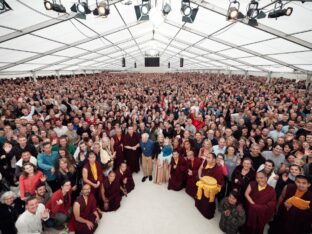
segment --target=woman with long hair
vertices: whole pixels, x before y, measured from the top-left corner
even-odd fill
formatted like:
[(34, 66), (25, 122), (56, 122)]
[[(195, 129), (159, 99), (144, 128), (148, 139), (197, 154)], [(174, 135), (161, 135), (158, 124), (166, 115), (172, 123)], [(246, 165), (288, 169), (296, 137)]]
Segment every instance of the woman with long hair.
[(46, 177), (44, 176), (42, 172), (37, 170), (36, 166), (35, 166), (31, 163), (25, 163), (23, 166), (23, 172), (21, 176), (19, 178), (19, 183), (20, 193), (21, 199), (25, 199), (27, 197), (35, 194), (36, 185), (40, 183), (40, 182), (44, 182), (46, 181)]

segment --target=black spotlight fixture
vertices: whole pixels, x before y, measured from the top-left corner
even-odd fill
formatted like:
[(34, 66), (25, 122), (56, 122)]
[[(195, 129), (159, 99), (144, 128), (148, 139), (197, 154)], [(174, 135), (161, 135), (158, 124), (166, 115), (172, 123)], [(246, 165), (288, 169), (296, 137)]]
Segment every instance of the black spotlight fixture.
[(283, 16), (290, 16), (292, 14), (293, 10), (293, 8), (291, 7), (287, 7), (289, 8), (283, 9), (274, 10), (274, 11), (269, 13), (268, 16), (268, 18), (277, 18)]
[(244, 15), (239, 11), (240, 3), (236, 0), (230, 2), (229, 7), (227, 13), (227, 20), (233, 22), (234, 22), (238, 19), (240, 19), (244, 18)]
[(180, 67), (183, 67), (184, 65), (184, 58), (180, 58)]
[(151, 9), (151, 0), (142, 0), (142, 1), (141, 5), (138, 5), (134, 6), (136, 15), (138, 21), (144, 21), (149, 20), (149, 13)]
[(168, 63), (168, 67), (170, 70), (170, 65), (171, 65), (169, 61)]
[(74, 12), (78, 13), (77, 17), (82, 19), (86, 19), (86, 14), (90, 14), (91, 13), (91, 9), (90, 11), (88, 4), (88, 0), (78, 0), (78, 3), (74, 3), (72, 7), (70, 8), (72, 12)]
[(62, 13), (66, 13), (66, 9), (61, 3), (57, 3), (56, 0), (44, 0), (44, 5), (46, 10), (52, 10), (56, 12)]
[(135, 61), (134, 64), (134, 68), (137, 68), (137, 65)]
[(126, 61), (124, 56), (122, 59), (122, 67), (126, 67)]
[(258, 26), (257, 19), (261, 19), (266, 17), (266, 15), (261, 9), (260, 11), (258, 5), (259, 5), (257, 0), (253, 0), (249, 3), (248, 7), (247, 14), (246, 13), (248, 20), (248, 24), (252, 26)]
[(96, 15), (100, 16), (105, 17), (108, 15), (109, 15), (110, 11), (109, 6), (109, 1), (107, 0), (98, 2), (98, 0), (96, 0), (96, 7), (97, 5), (96, 9), (93, 10), (93, 14)]
[(162, 12), (164, 16), (168, 15), (171, 11), (172, 7), (171, 9), (171, 5), (170, 0), (168, 1), (164, 1), (163, 4), (162, 8)]
[(1, 14), (10, 10), (12, 10), (12, 9), (5, 0), (0, 0), (0, 14)]
[(197, 8), (192, 8), (190, 4), (190, 0), (182, 0), (181, 3), (181, 11), (183, 15), (182, 17), (182, 21), (185, 22), (189, 23), (193, 23), (197, 14), (198, 10), (198, 6)]

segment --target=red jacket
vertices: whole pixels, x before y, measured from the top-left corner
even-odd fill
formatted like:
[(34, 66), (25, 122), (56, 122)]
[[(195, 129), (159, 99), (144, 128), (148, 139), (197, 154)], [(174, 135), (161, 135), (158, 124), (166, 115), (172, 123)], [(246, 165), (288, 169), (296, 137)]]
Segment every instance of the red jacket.
[(192, 119), (192, 123), (196, 128), (197, 132), (198, 131), (203, 127), (205, 123), (202, 121), (200, 121), (194, 117), (193, 113), (191, 113), (189, 117)]
[[(68, 192), (68, 198), (66, 204), (64, 204), (64, 195), (63, 197), (62, 190), (60, 189), (55, 192), (54, 192), (49, 200), (46, 205), (46, 208), (50, 210), (51, 214), (63, 213), (68, 216), (68, 212), (71, 204), (71, 192), (72, 191)], [(57, 201), (62, 200), (63, 202), (62, 204), (59, 205), (58, 206)]]

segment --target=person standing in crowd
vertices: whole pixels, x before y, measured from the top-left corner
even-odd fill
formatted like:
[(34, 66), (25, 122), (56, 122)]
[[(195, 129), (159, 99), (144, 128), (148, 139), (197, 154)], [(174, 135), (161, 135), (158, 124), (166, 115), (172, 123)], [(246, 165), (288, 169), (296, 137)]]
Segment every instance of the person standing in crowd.
[(181, 157), (177, 151), (174, 151), (172, 154), (171, 163), (170, 161), (169, 170), (169, 174), (168, 189), (171, 190), (179, 191), (183, 189), (184, 188), (186, 183), (187, 167), (186, 161), (182, 155)]
[(35, 234), (42, 233), (42, 221), (47, 221), (50, 217), (49, 213), (50, 211), (42, 204), (38, 203), (36, 197), (30, 197), (26, 199), (25, 204), (26, 209), (24, 213), (23, 213), (19, 216), (15, 225), (19, 234), (27, 233), (28, 234)]
[(124, 148), (127, 164), (130, 168), (132, 172), (134, 172), (138, 173), (140, 169), (139, 158), (140, 160), (140, 149), (139, 151), (140, 143), (140, 139), (139, 135), (135, 132), (133, 126), (129, 126), (128, 129), (128, 131), (124, 138)]
[(32, 157), (29, 151), (23, 151), (21, 155), (21, 159), (17, 161), (15, 171), (15, 177), (18, 178), (21, 174), (22, 169), (24, 164), (29, 162), (33, 164), (33, 165), (37, 167), (37, 160), (33, 155)]
[(247, 151), (244, 157), (245, 158), (250, 158), (252, 162), (252, 166), (255, 172), (256, 171), (257, 171), (260, 166), (260, 165), (264, 164), (266, 159), (261, 155), (261, 150), (259, 144), (253, 143), (251, 146), (249, 151)]
[(271, 160), (266, 160), (265, 163), (258, 168), (258, 172), (264, 170), (265, 172), (268, 176), (268, 184), (275, 189), (277, 181), (279, 178), (279, 176), (275, 174), (274, 170), (274, 166), (275, 166), (273, 161)]
[(43, 150), (44, 152), (39, 154), (38, 157), (38, 167), (42, 170), (44, 174), (47, 178), (47, 182), (51, 188), (53, 192), (57, 190), (57, 183), (55, 173), (56, 172), (55, 167), (59, 158), (59, 156), (57, 152), (56, 151), (52, 151), (52, 148), (51, 143), (47, 142), (43, 144)]
[(242, 234), (263, 234), (264, 230), (264, 226), (270, 221), (274, 214), (276, 203), (276, 197), (274, 189), (269, 185), (267, 183), (267, 179), (268, 181), (267, 174), (263, 171), (261, 171), (256, 173), (256, 181), (252, 181), (248, 186), (245, 192), (245, 196), (247, 201), (247, 212), (248, 216), (244, 228), (243, 226)]
[(120, 164), (119, 168), (116, 172), (116, 180), (119, 181), (120, 185), (120, 188), (123, 193), (123, 195), (127, 196), (134, 188), (135, 186), (134, 180), (133, 179), (131, 170), (130, 170), (125, 162), (124, 162)]
[(48, 191), (47, 190), (46, 183), (40, 182), (42, 183), (37, 184), (35, 194), (36, 194), (35, 196), (37, 199), (38, 203), (41, 203), (45, 205), (47, 203), (51, 196), (51, 193)]
[(252, 167), (252, 162), (250, 158), (244, 158), (241, 165), (237, 166), (234, 170), (232, 174), (231, 183), (231, 188), (232, 190), (236, 190), (238, 193), (240, 203), (241, 201), (245, 206), (245, 197), (244, 195), (249, 183), (255, 180), (255, 176), (256, 174)]
[(153, 163), (154, 142), (153, 141), (149, 139), (149, 135), (147, 133), (143, 133), (141, 138), (140, 145), (142, 152), (142, 163), (143, 175), (142, 182), (146, 182), (145, 181), (148, 177), (150, 181), (152, 181), (152, 177)]
[(120, 188), (120, 181), (116, 179), (116, 173), (112, 170), (108, 175), (108, 176), (104, 178), (103, 184), (101, 191), (101, 196), (104, 203), (103, 210), (106, 211), (115, 211), (119, 209), (122, 196), (121, 197), (122, 192)]
[(48, 223), (47, 224), (46, 222), (47, 226), (54, 227), (59, 230), (63, 230), (65, 222), (69, 220), (70, 215), (71, 197), (71, 182), (68, 180), (64, 180), (61, 184), (61, 188), (52, 194), (52, 195), (48, 202), (47, 201), (46, 208), (51, 211), (50, 212), (50, 218)]
[(270, 226), (269, 234), (273, 234), (278, 232), (288, 234), (306, 234), (311, 233), (312, 217), (312, 193), (308, 190), (311, 185), (307, 177), (302, 175), (298, 175), (295, 179), (295, 184), (289, 184), (285, 186), (281, 195), (279, 198), (277, 206), (277, 213), (274, 221), (271, 227)]
[(197, 192), (197, 188), (196, 183), (198, 180), (198, 171), (200, 167), (202, 162), (200, 161), (202, 160), (197, 157), (195, 157), (193, 151), (191, 151), (187, 153), (187, 162), (186, 160), (187, 168), (186, 187), (185, 191), (186, 191), (187, 195), (188, 193), (191, 197), (195, 198)]
[(284, 164), (285, 160), (285, 156), (283, 153), (283, 148), (281, 145), (277, 144), (276, 143), (273, 147), (272, 151), (266, 151), (262, 152), (262, 156), (267, 160), (269, 159), (273, 161), (275, 165), (275, 169), (274, 170), (276, 174), (280, 173), (281, 166)]
[(117, 152), (115, 153), (114, 166), (114, 170), (116, 170), (119, 166), (125, 159), (124, 150), (124, 136), (120, 127), (116, 127), (115, 130), (115, 134), (111, 139), (111, 141), (113, 152)]
[(91, 192), (94, 196), (98, 203), (99, 204), (101, 203), (100, 198), (100, 192), (102, 188), (103, 177), (102, 170), (100, 163), (96, 161), (96, 157), (94, 153), (95, 152), (90, 151), (87, 156), (87, 160), (84, 165), (82, 172), (82, 174), (83, 182), (89, 184), (91, 187)]
[(11, 191), (6, 191), (8, 192), (3, 193), (1, 197), (0, 212), (0, 233), (5, 234), (13, 234), (17, 233), (17, 231), (15, 227), (15, 223), (20, 215), (24, 212), (25, 208), (24, 202), (19, 198), (17, 197), (15, 193)]
[[(210, 153), (207, 157), (203, 162), (198, 171), (198, 176), (200, 180), (203, 177), (207, 176), (211, 178), (212, 177), (206, 184), (209, 185), (207, 186), (212, 185), (212, 191), (208, 193), (211, 194), (209, 198), (204, 196), (206, 195), (205, 191), (203, 194), (202, 190), (206, 188), (203, 187), (205, 186), (205, 182), (199, 186), (197, 181), (196, 185), (198, 186), (197, 197), (196, 195), (195, 205), (197, 208), (205, 218), (210, 219), (214, 217), (216, 207), (215, 198), (213, 195), (215, 195), (222, 190), (221, 189), (224, 184), (224, 177), (222, 168), (216, 164), (216, 156), (214, 153)], [(207, 188), (208, 191), (211, 188)], [(201, 196), (199, 195), (202, 194)]]
[(41, 171), (38, 171), (36, 167), (33, 164), (29, 163), (25, 163), (23, 166), (23, 173), (20, 177), (19, 179), (19, 183), (20, 193), (21, 199), (25, 199), (25, 197), (27, 197), (31, 195), (34, 196), (36, 187), (40, 182), (45, 182), (46, 180), (46, 178)]

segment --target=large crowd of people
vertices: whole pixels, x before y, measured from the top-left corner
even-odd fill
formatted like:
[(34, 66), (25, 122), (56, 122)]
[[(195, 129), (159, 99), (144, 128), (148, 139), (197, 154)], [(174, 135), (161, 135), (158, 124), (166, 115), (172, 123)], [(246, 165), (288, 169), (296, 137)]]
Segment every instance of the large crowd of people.
[(219, 226), (224, 233), (262, 234), (267, 224), (269, 233), (311, 234), (312, 214), (312, 193), (311, 189), (312, 169), (312, 99), (303, 82), (279, 78), (269, 80), (263, 77), (217, 74), (189, 73), (148, 74), (138, 73), (103, 73), (89, 76), (39, 78), (35, 81), (27, 79), (0, 80), (0, 190), (1, 195), (0, 214), (0, 227), (2, 234), (27, 233), (41, 233), (45, 228), (65, 229), (80, 234), (94, 233), (104, 212), (117, 211), (121, 203), (135, 187), (132, 174), (143, 170), (142, 183), (167, 184), (169, 190), (178, 191), (185, 189), (186, 195), (194, 198), (194, 207), (207, 219), (214, 218), (216, 208), (221, 214)]

